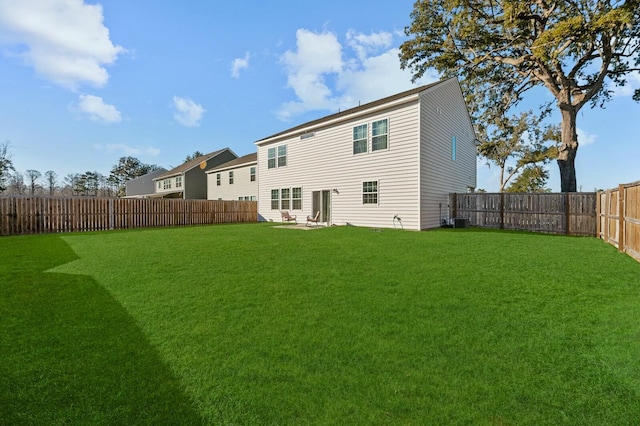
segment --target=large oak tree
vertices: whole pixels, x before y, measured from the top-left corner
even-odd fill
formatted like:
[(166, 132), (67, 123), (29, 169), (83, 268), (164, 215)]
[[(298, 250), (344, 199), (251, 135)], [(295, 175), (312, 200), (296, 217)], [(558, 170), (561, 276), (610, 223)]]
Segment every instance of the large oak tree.
[[(413, 23), (405, 29), (408, 40), (402, 44), (400, 56), (402, 67), (412, 69), (414, 80), (420, 78), (428, 69), (435, 69), (445, 76), (456, 76), (460, 79), (474, 115), (488, 121), (502, 114), (522, 100), (524, 94), (534, 87), (543, 86), (553, 95), (561, 116), (561, 143), (558, 148), (557, 160), (560, 172), (562, 192), (576, 192), (575, 160), (578, 149), (577, 116), (580, 109), (588, 103), (592, 106), (602, 106), (611, 96), (613, 87), (626, 85), (629, 72), (640, 71), (640, 1), (577, 0), (573, 1), (517, 0), (452, 0), (432, 1), (418, 0), (411, 15)], [(640, 101), (640, 90), (635, 90), (634, 99)]]

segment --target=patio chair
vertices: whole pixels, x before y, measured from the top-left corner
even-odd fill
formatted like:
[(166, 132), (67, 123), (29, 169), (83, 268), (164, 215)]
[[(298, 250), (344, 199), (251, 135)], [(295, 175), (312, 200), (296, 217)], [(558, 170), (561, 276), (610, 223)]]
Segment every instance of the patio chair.
[(320, 211), (317, 211), (315, 215), (315, 217), (307, 216), (307, 221), (305, 225), (306, 226), (308, 226), (310, 222), (313, 226), (314, 223), (317, 227), (319, 222)]
[(283, 223), (284, 222), (292, 222), (292, 221), (297, 224), (297, 217), (296, 215), (292, 215), (287, 211), (281, 211), (281, 215)]

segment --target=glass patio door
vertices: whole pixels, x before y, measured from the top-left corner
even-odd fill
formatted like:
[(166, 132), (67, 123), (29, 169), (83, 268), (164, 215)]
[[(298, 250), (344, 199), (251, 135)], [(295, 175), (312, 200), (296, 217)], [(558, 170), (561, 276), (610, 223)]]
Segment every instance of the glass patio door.
[(319, 220), (321, 222), (329, 223), (331, 211), (330, 207), (331, 203), (330, 204), (331, 190), (323, 190), (321, 191), (312, 191), (312, 204), (313, 216), (318, 211), (320, 211), (320, 215)]

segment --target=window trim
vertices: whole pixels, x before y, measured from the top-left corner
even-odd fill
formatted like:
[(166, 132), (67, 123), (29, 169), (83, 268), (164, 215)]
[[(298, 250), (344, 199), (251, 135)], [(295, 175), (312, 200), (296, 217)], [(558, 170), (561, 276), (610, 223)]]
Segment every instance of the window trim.
[(252, 167), (250, 167), (250, 181), (252, 182), (256, 181), (256, 167), (254, 166)]
[(234, 171), (229, 171), (228, 174), (229, 181), (229, 185), (233, 185), (234, 183)]
[[(382, 117), (384, 118), (372, 119), (364, 123), (357, 124), (352, 126), (352, 155), (367, 154), (388, 151), (390, 148), (390, 117)], [(381, 122), (386, 122), (386, 132), (381, 134), (374, 135), (374, 124)], [(361, 127), (366, 125), (366, 134), (365, 139), (356, 139), (356, 129)], [(385, 146), (383, 147), (375, 148), (374, 144), (374, 140), (383, 137), (385, 138)], [(361, 144), (366, 141), (366, 146), (364, 151), (356, 150), (356, 143)]]
[[(288, 152), (287, 143), (282, 145), (275, 146), (267, 148), (267, 169), (275, 169), (277, 168), (286, 167), (288, 162)], [(284, 153), (281, 152), (284, 151)]]
[(216, 176), (216, 186), (221, 186), (221, 173), (217, 173)]
[[(380, 187), (379, 180), (372, 180), (368, 181), (362, 181), (362, 205), (379, 205), (379, 191)], [(374, 188), (368, 190), (367, 184), (374, 184)]]

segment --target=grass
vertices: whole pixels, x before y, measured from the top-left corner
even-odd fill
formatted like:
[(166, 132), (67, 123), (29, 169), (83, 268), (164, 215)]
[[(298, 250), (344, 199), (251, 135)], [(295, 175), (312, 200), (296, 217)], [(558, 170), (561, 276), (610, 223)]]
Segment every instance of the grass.
[(634, 424), (640, 416), (640, 264), (597, 239), (475, 230), (441, 230), (423, 233), (344, 227), (303, 232), (257, 224), (0, 238), (0, 360), (0, 424), (478, 424)]

